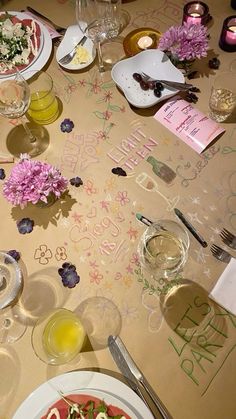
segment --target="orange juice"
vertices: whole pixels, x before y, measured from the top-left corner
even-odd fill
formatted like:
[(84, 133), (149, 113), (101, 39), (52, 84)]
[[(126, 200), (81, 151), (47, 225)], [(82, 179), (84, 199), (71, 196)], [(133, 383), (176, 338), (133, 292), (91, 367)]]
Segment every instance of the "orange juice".
[(85, 331), (81, 323), (76, 315), (68, 310), (62, 309), (53, 315), (45, 326), (42, 337), (44, 349), (48, 355), (52, 356), (55, 358), (60, 358), (63, 362), (67, 362), (79, 353), (83, 345), (85, 338)]
[(53, 122), (57, 119), (59, 112), (58, 106), (58, 102), (53, 91), (39, 91), (31, 94), (31, 98), (30, 105), (28, 110), (28, 114), (36, 123), (44, 125), (49, 124)]

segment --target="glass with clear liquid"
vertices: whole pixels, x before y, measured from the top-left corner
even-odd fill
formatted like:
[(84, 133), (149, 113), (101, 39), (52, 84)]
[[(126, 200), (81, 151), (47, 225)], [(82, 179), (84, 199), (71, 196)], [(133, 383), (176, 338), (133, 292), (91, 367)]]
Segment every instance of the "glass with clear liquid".
[(209, 116), (214, 120), (218, 122), (222, 122), (226, 120), (232, 113), (236, 105), (236, 75), (232, 72), (225, 72), (217, 76), (213, 84), (209, 101), (210, 114)]
[(154, 223), (147, 228), (142, 237), (139, 244), (139, 252), (142, 266), (152, 273), (156, 277), (160, 277), (167, 278), (179, 272), (183, 267), (187, 259), (187, 255), (189, 246), (189, 237), (187, 231), (177, 222), (170, 220), (161, 220)]

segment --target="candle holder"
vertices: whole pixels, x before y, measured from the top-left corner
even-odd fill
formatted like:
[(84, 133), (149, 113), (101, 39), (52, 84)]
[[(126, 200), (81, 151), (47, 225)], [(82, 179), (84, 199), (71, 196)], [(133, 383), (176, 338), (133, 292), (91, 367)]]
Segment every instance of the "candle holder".
[(235, 15), (227, 17), (224, 21), (220, 38), (219, 43), (220, 48), (224, 50), (225, 51), (231, 52), (235, 52), (236, 50), (236, 15)]
[(210, 14), (209, 13), (209, 7), (204, 3), (200, 1), (191, 1), (184, 6), (183, 17), (183, 22), (181, 23), (188, 22), (186, 23), (200, 24), (204, 25), (208, 23), (211, 18)]

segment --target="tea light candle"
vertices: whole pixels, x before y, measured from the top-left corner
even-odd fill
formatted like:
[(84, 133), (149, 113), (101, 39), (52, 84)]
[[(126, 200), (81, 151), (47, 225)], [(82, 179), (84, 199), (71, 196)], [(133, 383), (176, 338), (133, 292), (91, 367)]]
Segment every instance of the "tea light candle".
[(183, 24), (185, 22), (197, 24), (203, 24), (203, 25), (207, 23), (210, 17), (209, 13), (209, 9), (207, 5), (204, 3), (200, 1), (191, 1), (184, 6), (183, 20)]
[(236, 50), (236, 15), (234, 16), (230, 16), (224, 20), (223, 25), (219, 43), (219, 46), (224, 50), (230, 52), (235, 52)]
[(146, 49), (150, 47), (153, 43), (153, 39), (151, 37), (147, 36), (144, 36), (140, 37), (137, 43), (139, 47), (139, 48), (144, 49)]

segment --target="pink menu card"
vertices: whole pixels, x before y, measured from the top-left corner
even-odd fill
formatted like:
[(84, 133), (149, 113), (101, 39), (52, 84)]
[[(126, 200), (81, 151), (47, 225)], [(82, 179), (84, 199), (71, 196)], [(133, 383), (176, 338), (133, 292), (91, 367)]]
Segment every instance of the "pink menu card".
[(192, 106), (192, 104), (186, 101), (179, 96), (174, 96), (165, 103), (157, 112), (154, 116), (155, 119), (166, 127), (192, 148), (199, 154), (219, 135), (225, 131), (220, 125), (208, 117)]

